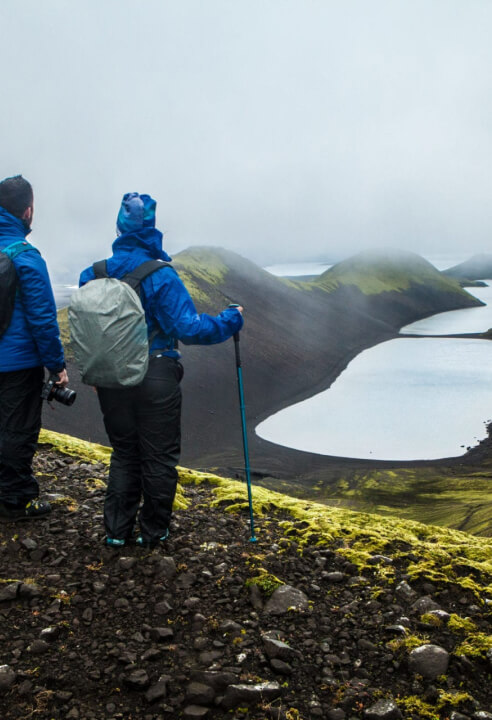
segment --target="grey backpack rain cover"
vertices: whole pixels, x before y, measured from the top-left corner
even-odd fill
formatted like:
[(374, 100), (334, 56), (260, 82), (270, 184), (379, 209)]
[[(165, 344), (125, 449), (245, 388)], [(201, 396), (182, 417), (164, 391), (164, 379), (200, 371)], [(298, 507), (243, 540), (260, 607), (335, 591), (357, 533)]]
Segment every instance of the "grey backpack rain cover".
[(144, 263), (120, 280), (107, 275), (105, 260), (93, 265), (96, 278), (75, 291), (72, 295), (68, 309), (69, 328), (76, 361), (84, 383), (106, 388), (130, 387), (142, 383), (148, 368), (149, 356), (149, 340), (145, 314), (139, 296), (139, 287), (142, 280), (153, 272), (170, 264), (157, 260), (152, 260)]

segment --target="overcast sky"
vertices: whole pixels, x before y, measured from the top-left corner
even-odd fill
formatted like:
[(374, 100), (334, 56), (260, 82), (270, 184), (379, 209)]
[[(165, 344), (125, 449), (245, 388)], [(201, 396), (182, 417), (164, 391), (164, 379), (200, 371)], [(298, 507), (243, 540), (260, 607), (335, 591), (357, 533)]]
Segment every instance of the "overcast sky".
[(76, 277), (82, 266), (109, 254), (121, 195), (128, 191), (148, 192), (158, 200), (158, 223), (171, 254), (191, 245), (221, 245), (261, 263), (341, 257), (366, 247), (393, 246), (428, 254), (492, 250), (492, 2), (488, 0), (140, 0), (2, 0), (0, 7), (1, 131), (0, 176), (22, 173), (34, 184), (35, 220), (32, 240), (40, 247), (55, 278), (67, 269)]

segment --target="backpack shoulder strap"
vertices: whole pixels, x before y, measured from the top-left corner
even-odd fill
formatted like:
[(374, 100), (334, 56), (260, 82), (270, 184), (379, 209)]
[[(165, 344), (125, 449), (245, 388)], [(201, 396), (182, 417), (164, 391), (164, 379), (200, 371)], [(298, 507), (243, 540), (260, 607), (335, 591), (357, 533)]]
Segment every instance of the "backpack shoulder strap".
[(121, 280), (129, 285), (138, 293), (140, 284), (149, 275), (163, 267), (173, 267), (170, 263), (160, 260), (149, 260), (140, 265), (132, 271), (121, 278)]
[(107, 267), (107, 260), (96, 261), (92, 266), (95, 275), (95, 279), (108, 278)]
[(25, 251), (29, 250), (33, 250), (39, 254), (39, 250), (27, 241), (25, 240), (20, 240), (14, 242), (2, 249), (2, 252), (8, 256), (12, 260), (20, 254)]

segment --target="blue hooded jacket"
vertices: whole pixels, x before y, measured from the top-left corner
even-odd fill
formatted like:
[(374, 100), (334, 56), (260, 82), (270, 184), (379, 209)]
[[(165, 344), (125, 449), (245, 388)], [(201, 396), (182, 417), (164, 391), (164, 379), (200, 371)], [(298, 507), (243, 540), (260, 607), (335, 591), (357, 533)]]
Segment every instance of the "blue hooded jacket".
[[(150, 353), (159, 353), (171, 357), (179, 357), (179, 353), (174, 349), (174, 340), (178, 339), (185, 344), (215, 344), (226, 340), (241, 329), (243, 322), (242, 314), (235, 308), (227, 308), (216, 317), (206, 314), (198, 314), (189, 293), (175, 270), (168, 266), (156, 271), (141, 282), (141, 297), (149, 333), (152, 338)], [(168, 262), (172, 259), (162, 249), (162, 233), (155, 228), (155, 203), (150, 196), (130, 193), (124, 196), (117, 223), (118, 230), (124, 232), (112, 243), (113, 255), (107, 261), (107, 269), (109, 276), (120, 279), (148, 260), (163, 260)], [(95, 278), (92, 266), (81, 272), (79, 283), (80, 287)], [(135, 196), (142, 199), (144, 207), (143, 214)]]
[[(0, 372), (14, 371), (41, 366), (47, 367), (50, 372), (59, 373), (64, 367), (64, 354), (60, 339), (55, 302), (45, 261), (36, 250), (26, 250), (13, 259), (19, 283), (11, 323), (0, 339)], [(30, 230), (25, 227), (24, 223), (0, 206), (0, 250), (15, 242), (25, 239)]]

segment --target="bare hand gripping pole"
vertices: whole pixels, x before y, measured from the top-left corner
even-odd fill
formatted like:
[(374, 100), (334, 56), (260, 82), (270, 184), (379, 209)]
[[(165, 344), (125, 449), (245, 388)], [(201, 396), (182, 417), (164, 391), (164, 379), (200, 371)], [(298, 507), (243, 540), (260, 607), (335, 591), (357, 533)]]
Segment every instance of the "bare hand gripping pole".
[[(245, 471), (247, 484), (250, 518), (250, 525), (251, 533), (250, 542), (256, 542), (257, 538), (255, 537), (253, 512), (252, 493), (249, 458), (248, 442), (247, 437), (246, 422), (244, 398), (241, 362), (239, 340), (239, 331), (233, 335), (234, 342), (236, 365), (240, 409), (241, 415), (242, 431), (243, 445), (245, 464)], [(236, 304), (232, 304), (228, 307), (240, 307)]]

